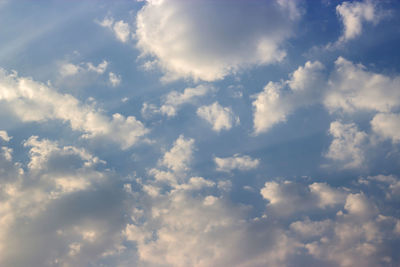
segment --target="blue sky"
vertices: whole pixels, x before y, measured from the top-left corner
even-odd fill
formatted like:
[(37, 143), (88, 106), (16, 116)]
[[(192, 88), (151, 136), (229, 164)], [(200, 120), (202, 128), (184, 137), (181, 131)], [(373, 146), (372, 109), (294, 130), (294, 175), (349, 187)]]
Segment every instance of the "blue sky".
[(399, 21), (400, 4), (396, 1), (294, 1), (290, 0), (262, 1), (227, 0), (213, 1), (150, 0), (138, 1), (21, 1), (0, 0), (0, 157), (0, 266), (347, 266), (398, 266), (400, 242), (400, 133), (400, 84)]

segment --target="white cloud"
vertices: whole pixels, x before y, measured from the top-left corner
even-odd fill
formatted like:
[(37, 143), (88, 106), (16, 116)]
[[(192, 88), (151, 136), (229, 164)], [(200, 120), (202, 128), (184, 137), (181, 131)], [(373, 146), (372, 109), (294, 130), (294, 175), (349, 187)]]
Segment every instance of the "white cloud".
[(120, 41), (124, 43), (128, 41), (130, 36), (130, 28), (128, 24), (121, 20), (114, 23), (113, 30), (116, 36)]
[(87, 63), (83, 62), (79, 64), (73, 64), (68, 62), (66, 63), (62, 63), (60, 66), (59, 72), (62, 77), (67, 77), (72, 76), (83, 73), (93, 72), (99, 74), (103, 74), (107, 68), (109, 63), (105, 60), (104, 60), (96, 66), (91, 62), (87, 62)]
[(278, 82), (270, 82), (265, 86), (263, 91), (253, 97), (256, 99), (252, 103), (254, 110), (253, 118), (254, 124), (254, 132), (257, 134), (267, 131), (277, 123), (286, 121), (288, 115), (298, 108), (316, 103), (321, 99), (323, 93), (324, 77), (323, 72), (324, 66), (318, 61), (313, 62), (307, 61), (304, 66), (301, 66), (291, 74), (289, 80)]
[[(0, 193), (2, 201), (0, 208), (0, 266), (42, 266), (48, 263), (66, 266), (86, 265), (90, 262), (101, 260), (102, 253), (112, 248), (118, 243), (121, 227), (112, 225), (117, 221), (105, 217), (99, 213), (108, 214), (110, 207), (97, 203), (107, 194), (104, 190), (96, 197), (96, 187), (103, 187), (110, 173), (97, 171), (98, 164), (103, 162), (82, 148), (61, 145), (57, 142), (33, 136), (23, 143), (28, 149), (27, 164), (4, 160), (0, 152), (0, 172), (2, 176), (0, 183)], [(42, 229), (43, 221), (47, 224), (46, 228)], [(13, 179), (8, 179), (4, 174), (10, 175)], [(24, 233), (20, 231), (23, 224)]]
[(61, 76), (65, 77), (75, 75), (82, 69), (80, 66), (72, 64), (73, 63), (65, 63), (67, 64), (62, 64), (60, 68), (60, 72)]
[(136, 24), (137, 47), (141, 50), (142, 54), (154, 57), (158, 66), (165, 72), (164, 80), (172, 80), (180, 78), (192, 78), (196, 80), (214, 81), (220, 79), (245, 67), (256, 65), (263, 65), (281, 61), (286, 54), (282, 47), (282, 43), (292, 34), (292, 23), (298, 19), (300, 13), (294, 1), (265, 1), (255, 5), (249, 5), (243, 2), (222, 1), (217, 5), (211, 3), (181, 1), (177, 0), (170, 0), (166, 1), (148, 1), (138, 13)]
[(177, 91), (172, 91), (165, 96), (163, 98), (161, 106), (158, 108), (155, 104), (143, 103), (142, 112), (143, 116), (148, 116), (159, 113), (167, 116), (172, 117), (176, 116), (178, 111), (182, 105), (190, 103), (195, 103), (196, 100), (212, 92), (217, 91), (213, 86), (201, 84), (193, 88), (185, 88), (183, 92), (181, 93)]
[(118, 87), (116, 86), (120, 85), (121, 81), (121, 76), (116, 74), (112, 72), (109, 72), (109, 80), (111, 84), (114, 87)]
[(240, 154), (236, 154), (232, 157), (223, 158), (215, 157), (214, 156), (214, 160), (217, 166), (217, 170), (220, 171), (229, 172), (236, 169), (243, 171), (246, 170), (250, 170), (258, 167), (259, 163), (260, 163), (259, 159), (253, 159), (249, 156), (246, 155), (242, 156)]
[(122, 148), (126, 149), (138, 142), (142, 136), (149, 132), (142, 123), (132, 116), (125, 117), (117, 113), (110, 118), (97, 110), (92, 106), (81, 104), (77, 99), (70, 95), (66, 94), (61, 94), (43, 84), (36, 82), (29, 78), (22, 77), (18, 77), (16, 73), (8, 74), (3, 70), (0, 70), (0, 101), (6, 104), (7, 109), (13, 113), (21, 120), (27, 122), (32, 121), (37, 122), (41, 122), (54, 119), (60, 120), (64, 122), (68, 122), (73, 130), (80, 131), (84, 133), (83, 137), (88, 138), (105, 138), (120, 144)]
[(13, 138), (11, 137), (10, 137), (6, 131), (2, 130), (0, 130), (0, 139), (1, 139), (6, 142), (8, 142)]
[(400, 106), (400, 81), (400, 77), (396, 76), (392, 78), (384, 75), (367, 71), (363, 65), (359, 64), (355, 64), (341, 57), (335, 61), (335, 68), (329, 81), (329, 90), (323, 102), (330, 112), (341, 111), (351, 113), (359, 110), (364, 111), (369, 111), (388, 112)]
[(172, 148), (164, 154), (161, 164), (176, 172), (188, 170), (188, 165), (191, 161), (194, 148), (194, 139), (187, 139), (181, 134), (174, 143)]
[(227, 130), (231, 129), (233, 125), (238, 125), (240, 122), (239, 117), (235, 116), (231, 108), (229, 107), (225, 107), (221, 106), (218, 102), (214, 102), (214, 103), (208, 106), (202, 106), (197, 109), (197, 115), (205, 120), (211, 124), (214, 131), (219, 132), (222, 130)]
[(266, 182), (264, 186), (260, 191), (260, 193), (264, 199), (268, 200), (267, 211), (279, 216), (285, 216), (292, 215), (296, 213), (319, 209), (331, 208), (339, 204), (343, 204), (345, 200), (345, 195), (343, 190), (333, 188), (325, 183), (314, 183), (307, 186), (299, 183), (288, 181), (279, 182), (274, 181), (270, 182)]
[(95, 21), (101, 26), (110, 29), (114, 34), (117, 39), (123, 43), (125, 43), (130, 40), (131, 34), (131, 30), (129, 24), (125, 22), (122, 20), (114, 22), (114, 18), (110, 17), (106, 17), (101, 21)]
[(357, 127), (354, 123), (348, 124), (342, 124), (339, 120), (331, 123), (330, 127), (329, 132), (333, 137), (331, 144), (325, 156), (330, 159), (343, 163), (343, 168), (357, 168), (361, 167), (364, 163), (364, 153), (366, 143), (367, 145), (368, 138), (367, 133), (360, 131), (358, 131)]
[(181, 93), (174, 91), (171, 92), (167, 95), (163, 104), (160, 108), (160, 112), (170, 117), (175, 116), (179, 107), (186, 103), (190, 103), (200, 97), (204, 96), (213, 91), (215, 91), (214, 87), (207, 85), (200, 85), (194, 88), (187, 88)]
[(99, 63), (98, 66), (94, 66), (93, 63), (89, 62), (85, 64), (87, 64), (87, 69), (90, 71), (97, 72), (95, 73), (103, 74), (107, 68), (108, 64), (109, 63), (105, 60), (102, 61), (104, 62)]
[(371, 122), (371, 124), (373, 131), (384, 138), (386, 138), (391, 139), (393, 143), (399, 143), (400, 141), (400, 114), (388, 113), (380, 113), (376, 115), (375, 115)]
[(345, 193), (330, 186), (325, 183), (314, 183), (310, 185), (309, 186), (310, 192), (315, 195), (317, 196), (318, 202), (318, 206), (322, 208), (329, 207), (339, 204), (344, 202), (345, 197)]
[(344, 27), (343, 35), (339, 38), (338, 43), (345, 42), (349, 40), (353, 39), (362, 34), (362, 30), (363, 24), (366, 22), (377, 24), (381, 18), (382, 15), (377, 12), (376, 8), (377, 2), (374, 0), (365, 0), (358, 2), (344, 2), (336, 7), (336, 11), (342, 22)]
[(183, 187), (179, 190), (173, 190), (162, 196), (153, 197), (150, 204), (152, 208), (151, 214), (132, 214), (132, 222), (127, 225), (124, 233), (127, 240), (135, 243), (139, 259), (138, 264), (154, 266), (158, 265), (179, 266), (266, 266), (282, 266), (290, 253), (294, 250), (294, 246), (290, 239), (277, 227), (273, 224), (263, 223), (263, 227), (257, 227), (255, 222), (245, 220), (245, 212), (230, 205), (218, 195), (202, 194), (198, 197), (192, 195), (191, 189)]

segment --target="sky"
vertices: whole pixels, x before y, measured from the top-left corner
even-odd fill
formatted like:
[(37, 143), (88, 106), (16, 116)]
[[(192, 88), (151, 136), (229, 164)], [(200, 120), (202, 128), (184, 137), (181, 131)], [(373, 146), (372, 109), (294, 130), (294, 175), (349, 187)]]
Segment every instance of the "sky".
[(72, 1), (60, 0), (0, 0), (0, 266), (11, 267), (87, 267), (108, 266), (112, 267), (263, 266), (400, 266), (400, 233), (400, 2), (393, 0), (334, 1), (278, 0), (95, 0)]

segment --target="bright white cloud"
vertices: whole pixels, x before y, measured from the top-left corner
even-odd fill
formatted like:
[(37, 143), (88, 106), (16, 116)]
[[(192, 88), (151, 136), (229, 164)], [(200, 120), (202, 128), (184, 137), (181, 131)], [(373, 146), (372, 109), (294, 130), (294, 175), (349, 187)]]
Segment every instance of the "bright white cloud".
[(380, 113), (376, 115), (375, 115), (371, 122), (371, 125), (374, 132), (386, 139), (386, 138), (391, 139), (393, 143), (399, 143), (400, 141), (400, 114), (388, 113)]
[(330, 88), (324, 100), (325, 105), (330, 112), (339, 111), (350, 113), (360, 110), (371, 111), (388, 112), (400, 106), (400, 77), (396, 76), (392, 78), (384, 75), (367, 71), (363, 65), (359, 64), (355, 64), (341, 57), (335, 61), (335, 68), (329, 81)]
[(174, 0), (166, 1), (148, 1), (137, 15), (136, 26), (137, 46), (144, 55), (154, 56), (156, 64), (165, 72), (164, 80), (172, 80), (180, 78), (192, 78), (196, 80), (214, 81), (220, 79), (245, 67), (256, 65), (263, 65), (281, 61), (286, 54), (282, 47), (282, 43), (292, 34), (292, 23), (299, 18), (300, 13), (294, 1), (263, 1), (251, 6), (244, 2), (220, 1), (218, 5), (208, 2), (190, 2)]
[(164, 154), (161, 164), (176, 172), (188, 170), (188, 165), (191, 161), (194, 148), (194, 139), (186, 139), (182, 134), (174, 143), (172, 148)]
[(118, 87), (116, 86), (120, 85), (122, 78), (121, 80), (121, 76), (116, 74), (112, 72), (109, 72), (109, 80), (111, 84), (114, 87)]
[(336, 11), (342, 22), (344, 27), (343, 35), (340, 37), (338, 42), (345, 42), (349, 40), (353, 39), (362, 34), (363, 23), (367, 22), (375, 24), (378, 23), (382, 15), (378, 13), (376, 8), (377, 2), (374, 0), (365, 0), (358, 2), (344, 2), (336, 7)]
[(364, 156), (365, 146), (368, 141), (368, 137), (366, 133), (358, 130), (356, 125), (354, 123), (348, 124), (344, 124), (338, 121), (336, 121), (331, 123), (330, 127), (329, 132), (333, 137), (333, 139), (327, 153), (324, 155), (328, 158), (339, 162), (343, 164), (343, 168), (357, 168), (361, 167), (364, 163)]
[(223, 158), (215, 157), (214, 156), (214, 160), (216, 164), (218, 172), (219, 171), (229, 172), (236, 169), (243, 171), (257, 168), (260, 162), (259, 159), (252, 159), (251, 157), (246, 155), (242, 156), (240, 154), (236, 154), (232, 157)]
[(81, 104), (77, 99), (70, 95), (66, 94), (61, 94), (43, 84), (36, 82), (29, 78), (19, 77), (16, 73), (8, 74), (3, 70), (0, 70), (0, 101), (4, 103), (10, 111), (16, 115), (21, 120), (25, 122), (33, 121), (40, 122), (55, 119), (70, 123), (71, 129), (84, 132), (84, 138), (105, 138), (120, 144), (122, 148), (126, 149), (138, 142), (142, 136), (149, 132), (142, 123), (132, 116), (126, 117), (117, 113), (110, 118), (105, 115), (91, 106)]
[(255, 135), (267, 131), (277, 123), (286, 121), (288, 115), (298, 108), (319, 102), (322, 96), (324, 87), (324, 73), (323, 75), (324, 66), (318, 61), (313, 62), (307, 61), (304, 66), (301, 66), (291, 74), (289, 80), (278, 82), (270, 82), (265, 86), (263, 91), (253, 97), (256, 99), (252, 103), (254, 111), (253, 118)]
[(208, 106), (202, 106), (197, 109), (197, 115), (205, 120), (212, 125), (213, 131), (219, 132), (222, 130), (228, 130), (232, 128), (232, 126), (237, 125), (240, 123), (239, 117), (235, 116), (231, 108), (229, 107), (225, 107), (221, 106), (218, 102), (214, 102), (214, 103)]

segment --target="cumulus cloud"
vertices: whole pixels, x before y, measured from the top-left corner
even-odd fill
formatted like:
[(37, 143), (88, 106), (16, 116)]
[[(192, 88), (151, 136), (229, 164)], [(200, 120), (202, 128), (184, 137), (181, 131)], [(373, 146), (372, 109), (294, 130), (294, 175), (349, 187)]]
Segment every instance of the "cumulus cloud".
[(130, 28), (128, 24), (121, 20), (116, 22), (115, 22), (112, 29), (113, 29), (114, 32), (116, 37), (122, 42), (124, 43), (128, 41), (130, 36)]
[(385, 139), (387, 138), (392, 140), (393, 143), (399, 143), (400, 141), (400, 114), (390, 113), (380, 113), (376, 115), (375, 115), (371, 122), (371, 125), (374, 132)]
[(64, 122), (68, 122), (73, 130), (84, 132), (83, 138), (104, 138), (120, 144), (122, 148), (126, 149), (138, 142), (148, 131), (142, 123), (132, 116), (126, 117), (117, 113), (110, 118), (92, 106), (81, 104), (79, 100), (68, 94), (61, 94), (43, 84), (34, 81), (30, 78), (20, 77), (15, 73), (7, 74), (4, 70), (0, 70), (0, 101), (4, 103), (9, 111), (21, 120), (25, 122), (41, 122), (54, 119), (60, 120)]
[(176, 172), (188, 170), (188, 165), (191, 161), (194, 148), (194, 139), (187, 139), (181, 134), (174, 143), (172, 148), (164, 154), (164, 156), (161, 161), (162, 165), (163, 165)]
[(240, 1), (223, 1), (216, 5), (211, 2), (190, 2), (174, 0), (166, 1), (147, 1), (137, 15), (136, 25), (137, 47), (141, 50), (142, 54), (152, 56), (155, 62), (165, 73), (164, 80), (172, 80), (180, 78), (191, 78), (197, 80), (213, 81), (220, 79), (245, 67), (256, 65), (263, 65), (281, 61), (286, 54), (281, 44), (292, 34), (292, 25), (300, 16), (300, 12), (294, 1), (263, 1), (253, 5)]
[(198, 99), (205, 96), (210, 93), (216, 90), (213, 86), (209, 85), (202, 84), (192, 88), (185, 88), (183, 92), (181, 93), (177, 91), (172, 91), (165, 96), (163, 98), (161, 106), (159, 108), (153, 104), (143, 103), (142, 112), (143, 115), (147, 116), (158, 113), (165, 115), (169, 117), (173, 117), (177, 115), (177, 113), (181, 106), (190, 103), (194, 103)]
[(9, 142), (10, 141), (12, 137), (10, 137), (6, 131), (2, 130), (0, 130), (0, 139), (1, 139), (6, 142)]
[(396, 76), (392, 78), (384, 75), (367, 71), (364, 65), (359, 64), (355, 64), (341, 57), (335, 61), (335, 68), (329, 81), (330, 88), (323, 102), (330, 112), (340, 111), (348, 113), (352, 113), (360, 110), (365, 111), (388, 112), (400, 106), (400, 82), (400, 77)]
[[(6, 160), (0, 152), (0, 194), (2, 202), (0, 209), (0, 265), (5, 266), (42, 266), (48, 263), (59, 264), (66, 266), (81, 265), (86, 265), (95, 259), (100, 259), (103, 252), (113, 247), (118, 239), (120, 228), (113, 226), (109, 217), (101, 219), (98, 215), (90, 214), (95, 210), (110, 210), (105, 203), (95, 207), (99, 200), (91, 201), (91, 194), (96, 194), (96, 187), (102, 186), (107, 182), (109, 174), (95, 170), (104, 162), (84, 149), (73, 146), (64, 146), (54, 141), (33, 136), (24, 142), (24, 146), (28, 148), (27, 164)], [(7, 179), (3, 173), (10, 175), (13, 179)], [(104, 196), (105, 190), (96, 197)], [(85, 196), (85, 204), (80, 200)], [(45, 222), (46, 228), (42, 228)]]
[[(384, 265), (391, 262), (393, 258), (393, 250), (388, 249), (388, 244), (382, 241), (386, 238), (393, 240), (391, 236), (396, 231), (397, 221), (394, 217), (381, 215), (377, 205), (364, 192), (349, 192), (348, 189), (332, 187), (324, 183), (314, 183), (308, 186), (298, 183), (285, 181), (283, 182), (267, 182), (261, 192), (262, 196), (269, 201), (267, 208), (267, 215), (276, 218), (283, 215), (290, 219), (300, 209), (302, 215), (307, 211), (314, 214), (326, 214), (316, 220), (312, 220), (308, 217), (302, 220), (293, 220), (289, 226), (290, 233), (289, 237), (293, 238), (297, 244), (306, 249), (305, 254), (312, 257), (313, 266), (327, 265), (340, 266), (371, 266)], [(331, 213), (333, 209), (337, 213), (332, 217), (326, 215)], [(395, 207), (385, 207), (390, 209)], [(351, 190), (359, 190), (355, 188)]]
[(291, 79), (279, 82), (270, 82), (264, 87), (263, 91), (254, 96), (255, 99), (252, 104), (254, 111), (253, 115), (254, 129), (254, 134), (259, 134), (267, 131), (277, 123), (286, 121), (288, 115), (289, 115), (296, 109), (305, 106), (311, 105), (319, 102), (323, 94), (323, 86), (326, 81), (323, 73), (324, 67), (321, 63), (317, 61), (313, 62), (307, 61), (304, 66), (300, 66), (297, 70), (290, 74), (290, 78)]
[(240, 154), (236, 154), (232, 157), (223, 158), (215, 157), (214, 156), (214, 160), (216, 164), (218, 172), (219, 171), (229, 172), (236, 169), (243, 171), (248, 170), (250, 170), (256, 168), (257, 168), (260, 162), (259, 159), (253, 159), (249, 156), (246, 155), (242, 156)]
[[(141, 208), (132, 208), (130, 221), (123, 232), (124, 236), (129, 243), (133, 243), (137, 253), (139, 265), (200, 266), (230, 266), (234, 265), (249, 266), (261, 266), (267, 263), (271, 266), (280, 266), (295, 249), (291, 241), (279, 227), (269, 222), (260, 222), (246, 219), (246, 210), (240, 207), (236, 207), (223, 197), (225, 191), (226, 183), (216, 183), (201, 177), (190, 177), (190, 171), (186, 168), (187, 174), (183, 176), (179, 183), (171, 188), (161, 188), (151, 180), (144, 181), (141, 185), (146, 191), (148, 198), (140, 198), (133, 200), (132, 204)], [(170, 151), (161, 158), (160, 162), (164, 162), (167, 154), (176, 152), (178, 146), (183, 147), (177, 140)], [(156, 194), (152, 193), (149, 188), (157, 190)], [(174, 171), (169, 174), (176, 176), (178, 174)]]
[(114, 18), (110, 17), (106, 17), (101, 21), (95, 21), (101, 26), (110, 29), (114, 34), (117, 39), (123, 43), (124, 43), (128, 42), (131, 38), (131, 31), (130, 27), (128, 23), (123, 21), (123, 20), (118, 21), (114, 21)]
[(112, 72), (109, 72), (109, 80), (111, 84), (114, 87), (118, 87), (116, 86), (120, 85), (122, 78), (121, 80), (121, 76)]
[(358, 130), (356, 125), (354, 123), (348, 124), (344, 124), (338, 121), (336, 121), (331, 123), (330, 127), (329, 132), (333, 137), (333, 139), (327, 153), (325, 155), (327, 158), (343, 163), (343, 168), (357, 168), (361, 167), (364, 163), (364, 151), (365, 145), (368, 141), (368, 137), (366, 133)]
[(336, 11), (344, 27), (343, 31), (343, 35), (339, 38), (338, 43), (342, 43), (355, 38), (362, 33), (363, 24), (366, 22), (377, 24), (380, 20), (382, 18), (382, 14), (377, 10), (377, 2), (374, 0), (365, 0), (358, 2), (344, 2), (336, 7)]
[(108, 66), (109, 63), (105, 60), (104, 60), (96, 66), (91, 62), (87, 62), (87, 63), (83, 62), (79, 64), (75, 64), (67, 62), (68, 63), (62, 63), (60, 66), (59, 72), (62, 77), (67, 77), (77, 75), (77, 74), (91, 72), (99, 74), (103, 74), (106, 70)]
[(239, 117), (235, 116), (231, 108), (229, 107), (225, 107), (221, 106), (218, 102), (214, 102), (214, 103), (208, 106), (202, 106), (197, 109), (197, 115), (205, 120), (212, 125), (213, 131), (219, 132), (222, 130), (227, 130), (231, 129), (233, 125), (238, 125), (240, 122)]
[(324, 183), (316, 183), (306, 186), (300, 183), (288, 181), (279, 182), (273, 181), (271, 182), (266, 182), (264, 186), (260, 191), (263, 198), (269, 201), (267, 207), (269, 212), (273, 213), (279, 216), (287, 216), (292, 215), (295, 213), (327, 208), (333, 207), (338, 204), (344, 203), (345, 199), (345, 195), (342, 189), (335, 189)]

